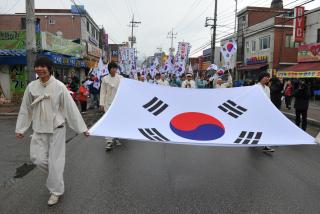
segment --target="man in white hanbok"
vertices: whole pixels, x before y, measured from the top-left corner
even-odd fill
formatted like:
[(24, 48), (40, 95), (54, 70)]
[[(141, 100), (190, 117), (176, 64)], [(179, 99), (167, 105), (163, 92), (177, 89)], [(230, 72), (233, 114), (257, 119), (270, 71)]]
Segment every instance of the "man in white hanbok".
[[(258, 81), (257, 85), (259, 85), (262, 89), (267, 97), (270, 99), (270, 87), (269, 89), (268, 84), (270, 80), (270, 74), (266, 72), (261, 72), (258, 77)], [(274, 152), (275, 150), (268, 146), (265, 146), (262, 151), (265, 152)]]
[(60, 197), (64, 192), (64, 184), (63, 175), (65, 163), (65, 155), (66, 121), (73, 130), (79, 133), (84, 133), (87, 137), (89, 134), (86, 125), (75, 103), (64, 84), (53, 77), (53, 63), (48, 57), (39, 57), (35, 62), (34, 69), (39, 78), (29, 84), (25, 90), (16, 125), (16, 137), (19, 139), (23, 138), (25, 133), (32, 123), (33, 132), (30, 147), (30, 153), (31, 161), (39, 167), (43, 171), (48, 174), (46, 185), (49, 190), (51, 195), (48, 201), (48, 205), (51, 206), (58, 203)]
[[(107, 112), (115, 96), (119, 86), (122, 76), (117, 73), (118, 65), (114, 62), (110, 62), (108, 65), (109, 75), (108, 75), (104, 77), (103, 78), (101, 82), (100, 95), (100, 109), (105, 112)], [(109, 137), (107, 138), (106, 139), (106, 145), (105, 147), (106, 151), (110, 151), (113, 147), (113, 143), (114, 139)], [(118, 140), (117, 141), (118, 146), (120, 144)]]
[(187, 73), (187, 76), (186, 74), (187, 79), (183, 81), (181, 87), (184, 88), (196, 88), (196, 84), (194, 80), (193, 79), (193, 75), (191, 73)]

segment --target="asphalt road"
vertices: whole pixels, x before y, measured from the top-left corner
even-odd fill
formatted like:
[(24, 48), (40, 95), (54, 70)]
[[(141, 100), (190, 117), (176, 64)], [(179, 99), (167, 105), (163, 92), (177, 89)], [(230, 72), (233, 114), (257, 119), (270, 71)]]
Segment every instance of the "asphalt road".
[[(66, 191), (61, 203), (49, 209), (46, 204), (49, 194), (45, 186), (45, 175), (35, 168), (22, 178), (12, 179), (8, 182), (8, 173), (0, 175), (7, 180), (6, 185), (0, 185), (0, 213), (97, 213), (125, 214), (134, 213), (140, 214), (167, 213), (193, 214), (198, 213), (301, 213), (316, 214), (320, 213), (320, 146), (296, 146), (276, 148), (276, 152), (271, 155), (262, 153), (260, 149), (242, 148), (202, 147), (122, 141), (123, 145), (108, 154), (104, 150), (104, 139), (95, 137), (86, 138), (82, 136), (78, 136), (67, 144), (67, 157), (65, 173), (65, 179)], [(28, 139), (23, 142), (16, 141), (10, 133), (6, 134), (1, 128), (1, 143), (13, 143), (7, 145), (9, 152), (0, 151), (0, 162), (14, 172), (16, 167), (28, 160)], [(0, 119), (1, 124), (9, 128), (14, 122), (5, 123)], [(313, 129), (314, 133), (319, 129)]]

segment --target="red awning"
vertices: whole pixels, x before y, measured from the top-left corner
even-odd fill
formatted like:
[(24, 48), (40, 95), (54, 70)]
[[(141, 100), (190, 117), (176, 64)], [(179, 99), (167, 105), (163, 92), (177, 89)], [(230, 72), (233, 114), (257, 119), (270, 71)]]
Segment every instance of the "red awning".
[(320, 71), (320, 62), (310, 62), (308, 63), (299, 63), (295, 65), (282, 69), (281, 71), (300, 72), (299, 71), (301, 72), (308, 71)]
[(256, 64), (254, 65), (250, 65), (240, 66), (238, 69), (238, 71), (249, 71), (258, 70), (268, 66), (268, 64)]

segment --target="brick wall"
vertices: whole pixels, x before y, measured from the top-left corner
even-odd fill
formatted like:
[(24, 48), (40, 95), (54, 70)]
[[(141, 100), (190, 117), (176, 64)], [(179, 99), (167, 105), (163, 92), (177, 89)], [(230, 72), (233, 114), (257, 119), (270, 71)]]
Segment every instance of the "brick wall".
[(280, 63), (295, 63), (297, 62), (298, 48), (294, 48), (286, 47), (286, 35), (292, 35), (293, 33), (293, 29), (291, 28), (278, 28), (276, 29), (275, 30), (274, 49), (274, 68), (277, 69), (281, 68)]
[[(61, 31), (63, 34), (63, 38), (74, 40), (75, 39), (80, 38), (81, 34), (80, 23), (81, 25), (81, 17), (78, 15), (73, 15), (69, 14), (71, 15), (48, 15), (47, 17), (44, 15), (38, 15), (35, 17), (40, 19), (40, 25), (41, 31), (47, 31), (55, 34), (57, 31)], [(17, 15), (13, 14), (15, 15), (0, 15), (0, 29), (3, 30), (22, 30), (21, 19), (25, 17), (24, 15)], [(54, 20), (56, 24), (49, 24), (49, 20)]]

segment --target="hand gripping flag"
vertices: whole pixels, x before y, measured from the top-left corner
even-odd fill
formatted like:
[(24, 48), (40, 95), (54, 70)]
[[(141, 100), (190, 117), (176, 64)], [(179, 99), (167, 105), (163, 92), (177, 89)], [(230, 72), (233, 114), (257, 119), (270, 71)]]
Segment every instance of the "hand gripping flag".
[(250, 146), (268, 146), (289, 145), (315, 144), (315, 139), (311, 136), (299, 128), (282, 114), (272, 103), (266, 96), (260, 86), (254, 86), (224, 89), (188, 89), (160, 86), (151, 84), (147, 84), (124, 78), (121, 82), (114, 100), (108, 111), (90, 130), (91, 135), (98, 136), (105, 136), (145, 141), (150, 142), (165, 142), (177, 144), (185, 144), (211, 146), (233, 146), (237, 147)]

